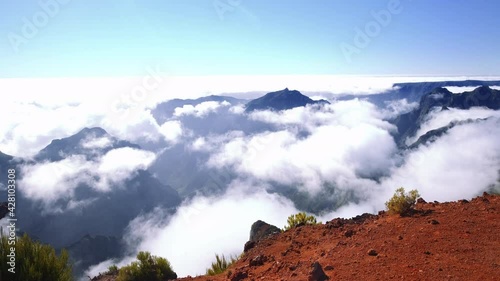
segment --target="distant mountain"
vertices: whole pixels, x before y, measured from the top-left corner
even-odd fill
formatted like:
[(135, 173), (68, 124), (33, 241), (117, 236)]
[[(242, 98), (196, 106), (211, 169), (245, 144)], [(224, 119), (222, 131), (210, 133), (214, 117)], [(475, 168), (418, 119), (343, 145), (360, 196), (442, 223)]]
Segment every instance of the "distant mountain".
[(120, 140), (110, 135), (103, 129), (98, 127), (92, 128), (85, 128), (74, 135), (66, 138), (53, 140), (50, 144), (43, 149), (34, 157), (35, 161), (58, 161), (63, 159), (69, 155), (85, 155), (88, 160), (100, 154), (104, 154), (110, 150), (124, 147), (139, 148), (139, 146), (126, 141)]
[(455, 121), (451, 122), (447, 125), (437, 129), (431, 130), (427, 132), (423, 135), (419, 137), (417, 141), (407, 147), (410, 149), (414, 149), (423, 144), (427, 144), (431, 143), (435, 141), (443, 135), (445, 134), (451, 129), (457, 126), (465, 124), (476, 123), (487, 120), (485, 119), (475, 119), (477, 120), (470, 119), (466, 119), (468, 120)]
[[(8, 170), (11, 169), (15, 169), (17, 174), (16, 176), (19, 177), (18, 171), (18, 166), (23, 164), (26, 161), (18, 157), (16, 157), (0, 152), (0, 186), (1, 188), (2, 184), (7, 184), (6, 180), (8, 175)], [(0, 199), (1, 203), (2, 199)], [(5, 199), (6, 201), (6, 196)]]
[(2, 179), (5, 179), (7, 174), (7, 171), (11, 165), (11, 159), (12, 161), (14, 157), (0, 152), (0, 175)]
[(252, 100), (246, 104), (246, 112), (251, 112), (255, 110), (284, 110), (291, 109), (297, 107), (301, 107), (310, 104), (329, 104), (329, 102), (325, 100), (315, 101), (308, 97), (295, 90), (289, 90), (287, 87), (286, 89), (279, 91), (269, 93), (259, 98)]
[[(93, 187), (91, 182), (80, 182), (76, 188), (67, 196), (63, 196), (53, 203), (54, 207), (61, 207), (64, 211), (52, 213), (45, 213), (42, 203), (28, 198), (24, 195), (22, 185), (18, 185), (17, 202), (22, 208), (17, 208), (18, 227), (23, 231), (45, 243), (51, 244), (54, 248), (71, 247), (70, 257), (78, 262), (77, 270), (82, 270), (85, 265), (98, 263), (117, 253), (116, 240), (108, 241), (99, 237), (121, 237), (130, 221), (142, 214), (150, 212), (156, 207), (160, 207), (173, 213), (181, 201), (179, 194), (171, 187), (162, 183), (146, 170), (138, 170), (127, 179), (121, 182), (111, 183), (110, 191), (102, 192)], [(101, 128), (85, 128), (76, 134), (63, 139), (55, 140), (36, 155), (35, 160), (24, 165), (45, 165), (49, 162), (56, 162), (72, 155), (83, 155), (91, 162), (113, 149), (128, 147), (140, 149), (138, 145), (115, 138)], [(94, 251), (90, 253), (85, 249), (88, 245)], [(76, 204), (76, 208), (66, 208), (72, 204)], [(87, 234), (91, 234), (92, 238), (87, 237), (81, 238)], [(25, 169), (20, 168), (19, 177)]]
[(118, 238), (110, 236), (103, 236), (99, 235), (93, 236), (87, 234), (78, 241), (72, 244), (66, 248), (71, 258), (73, 265), (73, 273), (75, 276), (79, 276), (83, 274), (85, 270), (94, 265), (106, 260), (114, 258), (118, 259), (124, 254), (122, 242)]
[(4, 163), (9, 161), (13, 159), (13, 156), (12, 156), (5, 154), (4, 153), (0, 151), (0, 163)]
[(244, 104), (247, 100), (226, 96), (211, 95), (195, 99), (174, 99), (158, 104), (151, 112), (153, 116), (159, 124), (163, 124), (165, 122), (173, 116), (176, 108), (179, 108), (188, 105), (196, 106), (204, 102), (213, 101), (218, 102), (222, 102), (226, 101), (232, 104), (230, 105)]
[[(169, 186), (163, 184), (146, 170), (138, 170), (131, 178), (120, 183), (113, 183), (110, 192), (103, 193), (93, 188), (86, 182), (81, 182), (73, 192), (72, 198), (63, 197), (56, 202), (57, 206), (66, 206), (76, 200), (87, 203), (80, 208), (50, 215), (44, 215), (38, 203), (27, 198), (20, 198), (23, 202), (23, 208), (18, 210), (21, 218), (19, 223), (23, 230), (32, 235), (38, 236), (42, 241), (47, 242), (56, 247), (64, 246), (76, 241), (87, 233), (110, 236), (121, 236), (123, 230), (131, 220), (141, 213), (149, 211), (158, 206), (169, 208), (176, 208), (181, 200), (177, 192)], [(56, 162), (68, 156), (75, 155), (84, 155), (88, 158), (101, 156), (113, 149), (124, 147), (140, 148), (139, 146), (128, 142), (116, 139), (101, 128), (86, 128), (72, 136), (54, 141), (38, 153), (35, 162), (29, 164), (40, 164), (47, 161)], [(23, 197), (22, 186), (19, 186), (19, 197)], [(90, 143), (90, 147), (86, 146)], [(81, 215), (82, 211), (85, 215)]]
[[(1, 186), (7, 183), (8, 169), (10, 169), (15, 168), (17, 163), (13, 163), (15, 162), (14, 157), (6, 154), (0, 151), (0, 186)], [(7, 198), (6, 193), (0, 200), (0, 219), (1, 219), (6, 216), (9, 212), (8, 207), (8, 202), (1, 202), (8, 199)]]
[(381, 107), (385, 107), (388, 102), (398, 100), (405, 99), (409, 102), (416, 102), (420, 101), (421, 97), (437, 88), (450, 87), (465, 87), (496, 86), (500, 86), (500, 81), (464, 80), (466, 81), (449, 81), (427, 82), (397, 83), (393, 84), (392, 89), (383, 93), (371, 95), (344, 95), (337, 99), (340, 100), (348, 100), (356, 98), (364, 99)]
[(394, 124), (398, 127), (398, 133), (396, 137), (396, 141), (400, 146), (404, 146), (406, 138), (414, 135), (420, 127), (420, 125), (432, 108), (439, 107), (443, 109), (451, 108), (468, 109), (475, 106), (484, 107), (496, 110), (500, 109), (500, 91), (492, 89), (487, 86), (482, 86), (470, 92), (466, 92), (459, 94), (455, 94), (444, 88), (438, 88), (423, 96), (420, 101), (419, 108), (411, 112), (401, 115), (394, 120)]

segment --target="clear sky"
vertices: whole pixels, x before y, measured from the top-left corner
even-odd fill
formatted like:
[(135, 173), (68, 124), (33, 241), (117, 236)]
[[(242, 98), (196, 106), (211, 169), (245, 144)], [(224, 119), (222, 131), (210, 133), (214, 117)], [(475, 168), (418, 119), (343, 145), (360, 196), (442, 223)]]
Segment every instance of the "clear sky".
[(58, 0), (23, 1), (0, 0), (0, 78), (13, 77), (49, 77), (128, 76), (139, 75), (148, 67), (160, 65), (174, 75), (297, 75), (336, 74), (363, 75), (500, 75), (500, 0), (364, 0), (318, 0), (314, 1), (284, 0)]

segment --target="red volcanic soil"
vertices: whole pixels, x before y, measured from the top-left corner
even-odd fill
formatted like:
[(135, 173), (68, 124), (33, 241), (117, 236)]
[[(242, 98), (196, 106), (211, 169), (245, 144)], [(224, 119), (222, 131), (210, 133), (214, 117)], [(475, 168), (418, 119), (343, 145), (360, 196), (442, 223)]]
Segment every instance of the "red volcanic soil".
[(366, 215), (355, 220), (335, 219), (322, 225), (299, 227), (261, 241), (223, 274), (211, 277), (207, 276), (178, 279), (183, 281), (191, 280), (324, 280), (319, 276), (312, 276), (312, 264), (318, 262), (329, 280), (500, 280), (500, 196), (485, 194), (470, 201), (465, 200), (448, 203), (417, 203), (416, 212), (407, 218), (382, 212), (376, 216)]
[(225, 272), (216, 276), (202, 276), (181, 278), (176, 280), (220, 281), (255, 280), (332, 280), (500, 280), (500, 196), (484, 194), (470, 201), (465, 200), (447, 203), (427, 203), (422, 200), (418, 202), (412, 216), (402, 217), (381, 212), (377, 215), (364, 215), (351, 219), (335, 219), (324, 224), (302, 226), (261, 240)]

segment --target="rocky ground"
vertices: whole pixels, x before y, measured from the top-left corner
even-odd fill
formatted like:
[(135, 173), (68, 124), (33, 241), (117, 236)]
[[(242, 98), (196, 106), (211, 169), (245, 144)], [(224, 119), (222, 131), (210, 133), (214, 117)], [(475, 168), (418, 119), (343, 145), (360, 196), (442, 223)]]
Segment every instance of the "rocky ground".
[(247, 243), (245, 255), (221, 275), (192, 277), (177, 279), (182, 281), (193, 280), (203, 281), (238, 280), (380, 280), (500, 280), (500, 196), (485, 194), (470, 201), (464, 200), (456, 202), (444, 203), (419, 201), (413, 214), (406, 217), (402, 217), (381, 212), (377, 215), (363, 215), (349, 220), (343, 219), (335, 219), (324, 224), (311, 226), (302, 226), (282, 233), (269, 236), (255, 243)]

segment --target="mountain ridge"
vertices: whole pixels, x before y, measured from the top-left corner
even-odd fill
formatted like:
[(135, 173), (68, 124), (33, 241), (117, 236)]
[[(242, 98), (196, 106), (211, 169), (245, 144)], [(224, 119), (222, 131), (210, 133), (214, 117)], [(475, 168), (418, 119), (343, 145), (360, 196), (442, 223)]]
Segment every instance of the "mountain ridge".
[(396, 141), (400, 147), (405, 146), (405, 142), (406, 138), (413, 136), (420, 127), (420, 125), (432, 108), (439, 107), (445, 110), (449, 108), (468, 109), (472, 107), (486, 107), (490, 109), (496, 110), (500, 109), (500, 91), (492, 89), (487, 86), (481, 86), (472, 91), (455, 94), (444, 88), (437, 88), (423, 96), (420, 100), (419, 107), (412, 111), (398, 116), (393, 122), (396, 126), (398, 130), (396, 137)]
[[(103, 192), (95, 189), (93, 182), (84, 181), (79, 183), (73, 190), (67, 192), (73, 196), (62, 197), (51, 204), (52, 207), (61, 206), (65, 208), (73, 202), (84, 202), (80, 206), (60, 212), (46, 214), (39, 200), (26, 197), (23, 191), (23, 185), (19, 185), (16, 203), (24, 207), (17, 209), (18, 227), (33, 237), (38, 237), (43, 243), (47, 243), (58, 249), (69, 247), (71, 260), (76, 262), (74, 269), (74, 275), (79, 276), (90, 266), (103, 261), (109, 257), (117, 255), (117, 239), (100, 239), (104, 237), (121, 237), (130, 221), (143, 213), (151, 212), (154, 208), (159, 207), (168, 210), (167, 214), (171, 214), (181, 204), (181, 198), (176, 190), (170, 186), (162, 183), (146, 169), (139, 169), (125, 179), (111, 184), (110, 190)], [(87, 161), (99, 161), (100, 157), (113, 149), (128, 147), (140, 149), (139, 145), (113, 137), (100, 127), (84, 128), (75, 134), (53, 141), (38, 153), (34, 160), (25, 165), (50, 165), (72, 155), (85, 155)], [(84, 144), (105, 138), (105, 142), (97, 142), (86, 148)], [(19, 167), (19, 182), (23, 181), (23, 167)], [(87, 252), (85, 247), (93, 247), (97, 252), (91, 253)], [(92, 237), (84, 235), (91, 233)]]
[(245, 112), (251, 112), (257, 110), (278, 110), (276, 111), (291, 109), (297, 107), (305, 106), (309, 104), (329, 104), (329, 101), (323, 100), (315, 101), (296, 90), (289, 90), (287, 87), (283, 90), (268, 93), (265, 95), (256, 99), (249, 101), (246, 105)]
[(385, 92), (371, 95), (357, 95), (353, 94), (343, 95), (337, 99), (340, 100), (347, 100), (356, 98), (365, 99), (380, 107), (385, 107), (388, 102), (405, 99), (410, 103), (415, 102), (419, 102), (421, 97), (437, 88), (450, 87), (461, 87), (500, 86), (500, 80), (489, 81), (477, 80), (463, 80), (461, 81), (447, 81), (425, 82), (414, 82), (394, 83), (391, 88), (391, 89)]
[[(140, 149), (140, 146), (124, 140), (120, 140), (110, 135), (107, 131), (100, 127), (94, 127), (90, 128), (86, 127), (75, 134), (64, 138), (52, 140), (51, 143), (38, 152), (34, 157), (34, 161), (58, 161), (63, 159), (68, 155), (83, 154), (89, 159), (95, 156), (94, 150), (97, 148), (100, 153), (104, 154), (113, 149), (127, 147), (138, 149)], [(95, 139), (105, 139), (108, 143), (103, 143), (101, 147), (85, 147), (84, 141), (90, 141)]]

